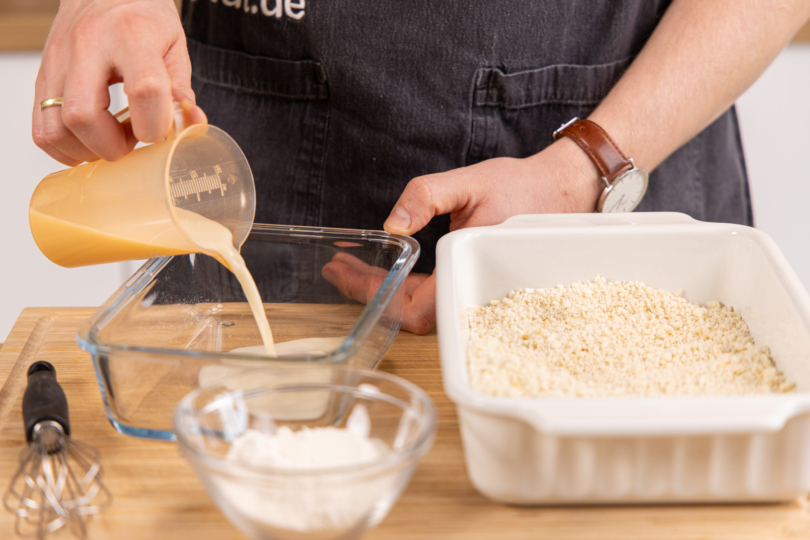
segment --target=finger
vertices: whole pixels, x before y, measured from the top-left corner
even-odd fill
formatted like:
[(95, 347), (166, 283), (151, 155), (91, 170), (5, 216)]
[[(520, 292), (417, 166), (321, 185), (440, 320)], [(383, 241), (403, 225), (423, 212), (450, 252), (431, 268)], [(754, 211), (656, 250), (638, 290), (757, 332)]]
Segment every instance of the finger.
[(43, 116), (45, 124), (45, 137), (48, 142), (58, 150), (80, 162), (97, 160), (100, 156), (84, 144), (66, 122), (64, 114), (61, 108), (54, 107), (43, 111)]
[(365, 295), (364, 287), (358, 286), (361, 282), (357, 279), (358, 273), (343, 263), (330, 262), (323, 266), (321, 273), (323, 278), (332, 285), (336, 287), (340, 292), (353, 300), (366, 304), (367, 298)]
[(435, 274), (432, 274), (420, 283), (414, 290), (409, 302), (406, 300), (403, 306), (403, 313), (401, 327), (404, 330), (420, 335), (424, 334), (431, 330), (435, 324), (436, 317), (435, 310), (436, 297), (435, 286)]
[(133, 131), (138, 140), (145, 142), (158, 142), (168, 135), (173, 123), (172, 84), (161, 52), (154, 48), (145, 48), (133, 38), (122, 49), (121, 55), (115, 62), (122, 74), (124, 81), (124, 92), (127, 93)]
[(51, 145), (47, 143), (42, 144), (38, 142), (38, 136), (35, 127), (32, 135), (38, 147), (55, 160), (67, 166), (72, 167), (81, 163), (82, 163), (82, 160), (76, 159), (61, 152)]
[(97, 159), (96, 155), (84, 146), (65, 125), (62, 119), (62, 106), (51, 107), (41, 110), (40, 103), (46, 99), (56, 97), (62, 97), (64, 86), (64, 73), (58, 69), (51, 69), (45, 59), (43, 63), (38, 73), (35, 85), (35, 99), (32, 116), (32, 137), (36, 145), (58, 161), (66, 165), (72, 166), (84, 161)]
[(332, 261), (337, 262), (341, 262), (351, 267), (359, 273), (370, 274), (383, 278), (389, 273), (386, 269), (370, 265), (351, 254), (344, 252), (340, 252), (333, 256)]
[[(180, 103), (185, 115), (201, 113), (204, 117), (205, 115), (197, 105), (197, 97), (191, 87), (191, 61), (189, 58), (185, 39), (179, 39), (172, 44), (169, 50), (163, 58), (166, 65), (166, 73), (168, 73), (172, 88), (172, 96), (176, 102)], [(193, 120), (199, 120), (199, 118), (192, 117)]]
[(457, 169), (452, 171), (414, 178), (409, 182), (384, 225), (384, 229), (389, 233), (411, 235), (420, 230), (435, 216), (459, 210), (471, 203), (471, 191), (468, 184)]
[(166, 67), (171, 83), (173, 99), (179, 103), (184, 114), (186, 125), (208, 123), (207, 117), (202, 109), (196, 105), (196, 96), (191, 86), (191, 64), (184, 39), (178, 39), (170, 48), (164, 58)]
[(123, 157), (131, 150), (133, 141), (129, 140), (125, 129), (108, 110), (110, 105), (109, 86), (112, 74), (112, 66), (96, 51), (74, 55), (65, 84), (62, 111), (62, 119), (64, 124), (82, 145), (95, 155), (108, 161), (114, 161)]
[(322, 275), (328, 282), (337, 287), (340, 292), (352, 299), (362, 303), (367, 303), (369, 298), (372, 298), (383, 282), (383, 278), (370, 274), (356, 271), (355, 269), (345, 263), (333, 261), (324, 266), (322, 270)]
[(51, 157), (57, 161), (68, 166), (74, 166), (82, 162), (69, 156), (60, 151), (50, 144), (45, 138), (43, 122), (43, 116), (40, 111), (39, 102), (35, 102), (34, 109), (32, 116), (32, 138), (37, 146), (44, 151)]
[(186, 125), (199, 124), (208, 124), (207, 116), (201, 108), (186, 99), (178, 100), (184, 116), (185, 123)]
[(413, 295), (415, 290), (426, 280), (430, 278), (431, 274), (421, 273), (412, 273), (406, 278), (405, 285), (405, 292), (408, 296)]

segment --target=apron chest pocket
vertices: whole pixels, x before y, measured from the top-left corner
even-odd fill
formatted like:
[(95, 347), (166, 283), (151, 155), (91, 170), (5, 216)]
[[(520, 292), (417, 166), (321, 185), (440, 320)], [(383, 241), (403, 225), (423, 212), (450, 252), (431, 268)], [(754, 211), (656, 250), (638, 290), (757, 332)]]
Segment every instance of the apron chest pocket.
[(560, 125), (574, 116), (587, 117), (609, 91), (631, 62), (631, 57), (611, 63), (598, 65), (582, 65), (558, 64), (531, 70), (507, 73), (497, 68), (480, 68), (476, 74), (471, 114), (471, 134), (467, 165), (497, 157), (526, 157), (539, 152), (552, 142), (552, 134)]
[(316, 226), (320, 224), (322, 187), (324, 176), (324, 153), (330, 113), (328, 80), (322, 64), (316, 60), (283, 60), (223, 49), (188, 39), (188, 46), (193, 68), (192, 81), (198, 104), (209, 114), (209, 121), (228, 132), (242, 148), (252, 168), (257, 189), (257, 223), (285, 223)]

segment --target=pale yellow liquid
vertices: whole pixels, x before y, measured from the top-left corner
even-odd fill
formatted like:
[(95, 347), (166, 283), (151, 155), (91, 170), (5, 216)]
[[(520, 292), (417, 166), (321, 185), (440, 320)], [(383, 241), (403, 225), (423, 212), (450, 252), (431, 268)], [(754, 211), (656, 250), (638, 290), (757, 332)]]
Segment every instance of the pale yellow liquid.
[[(154, 230), (142, 227), (138, 234), (144, 239), (138, 240), (104, 232), (30, 209), (29, 214), (30, 228), (40, 250), (51, 260), (64, 267), (75, 267), (109, 262), (115, 260), (125, 260), (144, 259), (159, 256), (186, 254), (194, 251), (193, 247), (180, 233), (172, 228), (168, 232), (163, 224)], [(79, 250), (74, 246), (82, 246)]]
[[(112, 234), (57, 218), (29, 209), (30, 227), (41, 251), (50, 259), (63, 266), (71, 267), (108, 262), (112, 260), (126, 260), (201, 252), (214, 257), (232, 271), (241, 285), (257, 324), (268, 356), (276, 357), (272, 334), (257, 287), (239, 252), (233, 245), (232, 233), (223, 225), (192, 212), (175, 207), (176, 215), (192, 244), (174, 226), (166, 227), (165, 222), (157, 223), (152, 228), (141, 224), (132, 230), (140, 239), (134, 239)], [(72, 246), (82, 246), (81, 252)]]
[[(325, 356), (330, 352), (340, 347), (345, 340), (345, 337), (314, 337), (310, 338), (304, 338), (278, 343), (275, 344), (276, 352), (279, 357), (292, 356)], [(230, 352), (246, 355), (262, 355), (261, 346), (248, 346), (231, 350)]]
[[(324, 356), (341, 346), (346, 339), (342, 337), (328, 338), (317, 337), (315, 338), (305, 338), (288, 341), (275, 344), (275, 351), (278, 357), (313, 356), (313, 357)], [(232, 360), (223, 358), (221, 364), (203, 366), (199, 373), (199, 381), (201, 386), (205, 386), (214, 382), (242, 372), (246, 369), (260, 367), (259, 360)], [(234, 349), (228, 352), (250, 356), (262, 356), (266, 354), (263, 346), (247, 346)]]
[[(248, 409), (253, 415), (274, 420), (300, 421), (320, 418), (326, 412), (330, 399), (329, 393), (324, 392), (296, 394), (274, 393), (263, 398), (252, 398), (247, 401)], [(251, 385), (270, 388), (280, 384), (329, 384), (333, 375), (330, 369), (311, 369), (303, 371), (293, 371), (294, 376), (279, 366), (279, 369), (270, 371), (264, 370), (251, 375)], [(200, 386), (206, 386), (220, 381), (231, 390), (241, 390), (240, 382), (235, 383), (229, 378), (246, 371), (267, 365), (258, 358), (254, 360), (231, 360), (223, 357), (220, 364), (202, 366), (198, 375)], [(340, 347), (346, 338), (340, 337), (334, 338), (306, 338), (277, 343), (276, 348), (279, 357), (300, 356), (325, 356), (331, 351)], [(262, 346), (250, 346), (234, 349), (229, 352), (252, 356), (262, 356), (264, 352)]]
[(204, 253), (225, 261), (226, 265), (233, 273), (241, 285), (259, 329), (267, 355), (271, 357), (277, 357), (274, 345), (271, 329), (257, 288), (244, 260), (237, 249), (233, 245), (233, 239), (231, 231), (222, 225), (197, 214), (180, 208), (175, 208), (176, 215), (182, 226), (184, 231)]

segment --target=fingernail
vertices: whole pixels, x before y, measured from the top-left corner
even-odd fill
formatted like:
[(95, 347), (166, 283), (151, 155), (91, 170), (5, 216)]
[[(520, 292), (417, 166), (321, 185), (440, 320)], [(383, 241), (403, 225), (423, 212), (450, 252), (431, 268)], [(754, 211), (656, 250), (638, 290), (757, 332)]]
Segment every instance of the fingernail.
[(384, 224), (384, 228), (390, 232), (407, 232), (411, 223), (411, 216), (402, 206), (396, 206)]
[(336, 280), (334, 275), (332, 271), (325, 267), (322, 270), (322, 277), (329, 283), (334, 285)]

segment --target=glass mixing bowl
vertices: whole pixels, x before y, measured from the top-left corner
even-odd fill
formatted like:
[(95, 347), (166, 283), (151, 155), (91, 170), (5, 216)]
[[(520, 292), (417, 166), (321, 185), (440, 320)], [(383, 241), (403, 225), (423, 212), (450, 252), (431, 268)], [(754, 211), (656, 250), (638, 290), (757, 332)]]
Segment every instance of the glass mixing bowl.
[[(276, 359), (230, 352), (243, 347), (262, 344), (257, 326), (236, 278), (213, 258), (198, 254), (151, 259), (79, 329), (77, 340), (81, 347), (91, 353), (108, 419), (120, 433), (141, 437), (172, 440), (171, 416), (181, 397), (213, 380), (247, 368), (305, 362), (352, 365), (359, 368), (374, 369), (399, 329), (404, 291), (402, 284), (419, 256), (419, 244), (411, 238), (374, 231), (255, 224), (241, 252), (259, 290), (280, 356)], [(284, 344), (312, 338), (319, 339), (319, 354), (282, 354)], [(341, 290), (324, 278), (325, 269), (351, 270), (351, 290)]]
[[(344, 366), (312, 364), (307, 366), (250, 370), (194, 391), (180, 401), (174, 417), (174, 426), (179, 448), (218, 506), (232, 523), (251, 538), (274, 540), (325, 540), (358, 538), (384, 518), (407, 484), (418, 462), (430, 448), (436, 427), (436, 413), (430, 398), (415, 385), (393, 375)], [(234, 441), (252, 429), (271, 436), (285, 427), (295, 431), (330, 426), (365, 435), (384, 449), (379, 456), (359, 464), (322, 468), (277, 468), (266, 466), (259, 457), (236, 460), (228, 456)], [(339, 452), (339, 448), (330, 448), (328, 452)]]

